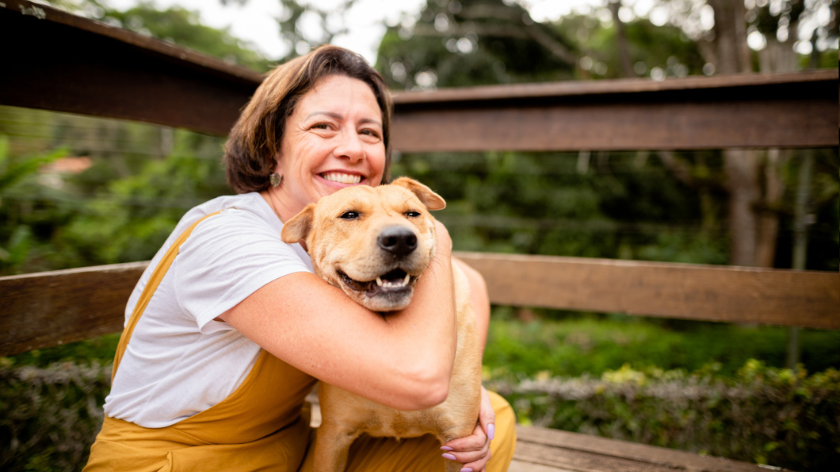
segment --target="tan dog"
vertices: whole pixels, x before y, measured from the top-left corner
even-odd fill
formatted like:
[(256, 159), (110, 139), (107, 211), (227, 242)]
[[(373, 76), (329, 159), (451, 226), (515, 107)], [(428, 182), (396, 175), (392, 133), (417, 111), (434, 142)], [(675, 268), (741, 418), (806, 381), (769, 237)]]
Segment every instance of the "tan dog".
[[(411, 300), (414, 286), (435, 255), (436, 237), (434, 221), (428, 210), (438, 210), (445, 207), (444, 200), (425, 186), (409, 178), (399, 178), (391, 184), (377, 187), (357, 186), (343, 189), (310, 205), (284, 225), (281, 238), (288, 243), (304, 241), (317, 274), (362, 305), (374, 311), (386, 312), (404, 309)], [(472, 434), (477, 422), (480, 407), (481, 357), (474, 316), (469, 300), (468, 282), (462, 271), (453, 263), (457, 317), (457, 349), (448, 398), (439, 405), (425, 410), (405, 412), (384, 406), (324, 383), (318, 387), (323, 421), (317, 433), (315, 452), (315, 470), (319, 472), (344, 471), (351, 443), (363, 433), (376, 437), (415, 437), (431, 433), (443, 443)], [(459, 471), (463, 465), (454, 461), (446, 461), (446, 472)]]

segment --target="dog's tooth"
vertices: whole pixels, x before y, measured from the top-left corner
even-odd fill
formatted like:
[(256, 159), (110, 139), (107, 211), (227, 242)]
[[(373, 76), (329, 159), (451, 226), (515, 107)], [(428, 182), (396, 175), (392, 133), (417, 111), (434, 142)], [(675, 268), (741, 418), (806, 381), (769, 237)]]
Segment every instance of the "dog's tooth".
[(403, 282), (403, 285), (407, 285), (409, 283), (410, 279), (410, 275), (408, 274), (407, 274)]
[(376, 280), (377, 285), (381, 287), (382, 285), (383, 287), (383, 282), (381, 278), (379, 277), (377, 277)]

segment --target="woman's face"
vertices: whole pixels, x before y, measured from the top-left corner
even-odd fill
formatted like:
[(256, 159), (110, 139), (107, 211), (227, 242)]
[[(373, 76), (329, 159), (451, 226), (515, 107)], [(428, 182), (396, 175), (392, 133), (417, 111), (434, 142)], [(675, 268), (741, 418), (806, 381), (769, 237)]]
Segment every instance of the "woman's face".
[(382, 114), (373, 92), (369, 86), (360, 80), (340, 75), (331, 75), (322, 79), (298, 101), (291, 116), (287, 118), (285, 128), (277, 157), (278, 163), (276, 171), (283, 176), (282, 184), (276, 189), (285, 209), (293, 215), (311, 203), (342, 188), (354, 185), (378, 185), (382, 180), (385, 162), (385, 147), (383, 139)]

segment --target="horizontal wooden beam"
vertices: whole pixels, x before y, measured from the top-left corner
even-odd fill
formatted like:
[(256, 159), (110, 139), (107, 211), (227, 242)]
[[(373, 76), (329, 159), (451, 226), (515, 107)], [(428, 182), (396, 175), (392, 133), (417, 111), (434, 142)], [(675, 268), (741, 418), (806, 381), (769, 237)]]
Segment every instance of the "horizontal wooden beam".
[(130, 294), (149, 262), (132, 263), (90, 267), (13, 276), (0, 277), (0, 297), (4, 301), (0, 306), (0, 356), (55, 346), (123, 330), (125, 307)]
[(799, 326), (840, 330), (840, 274), (831, 272), (781, 270), (726, 266), (716, 266), (603, 259), (478, 253), (459, 253), (458, 257), (483, 274), (486, 280), (491, 302), (497, 304), (602, 312), (614, 312), (636, 315), (722, 322)]
[(658, 82), (642, 79), (481, 87), (395, 95), (394, 148), (404, 152), (510, 150), (532, 151), (709, 149), (714, 148), (821, 147), (838, 146), (838, 71), (834, 69), (790, 74), (729, 76), (705, 78), (695, 77)]
[[(427, 151), (700, 149), (742, 147), (816, 147), (839, 145), (838, 69), (787, 74), (698, 77), (660, 81), (637, 79), (491, 86), (394, 93), (393, 148), (403, 152)], [(0, 75), (0, 104), (149, 122), (225, 136), (263, 77), (258, 73), (171, 44), (23, 0), (0, 1), (0, 38), (5, 44), (26, 46), (5, 48), (2, 56), (6, 73)]]
[(138, 121), (183, 128), (214, 135), (226, 135), (239, 114), (239, 110), (249, 99), (263, 78), (258, 73), (191, 50), (74, 15), (43, 5), (20, 0), (4, 0), (0, 5), (0, 43), (4, 44), (2, 59), (4, 71), (0, 76), (0, 104)]
[[(771, 324), (833, 329), (840, 329), (840, 274), (808, 271), (796, 271), (563, 257), (509, 255), (459, 252), (457, 256), (482, 273), (487, 282), (491, 302), (495, 304), (541, 307), (724, 322)], [(138, 262), (4, 277), (0, 277), (0, 356), (62, 344), (122, 330), (126, 300), (148, 263)]]

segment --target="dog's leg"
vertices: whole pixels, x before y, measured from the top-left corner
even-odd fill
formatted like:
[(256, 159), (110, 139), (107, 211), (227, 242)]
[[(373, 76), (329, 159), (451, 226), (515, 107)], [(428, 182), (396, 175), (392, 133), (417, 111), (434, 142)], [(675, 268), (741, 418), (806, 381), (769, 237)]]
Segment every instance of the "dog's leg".
[(344, 472), (348, 457), (349, 449), (353, 442), (360, 434), (358, 431), (352, 431), (330, 422), (324, 422), (318, 429), (316, 437), (314, 468), (316, 472)]
[[(442, 445), (450, 441), (456, 439), (468, 436), (473, 433), (474, 427), (466, 427), (463, 425), (456, 425), (448, 428), (440, 432), (437, 436)], [(445, 460), (445, 472), (459, 472), (463, 468), (463, 464), (459, 462), (450, 460)]]

